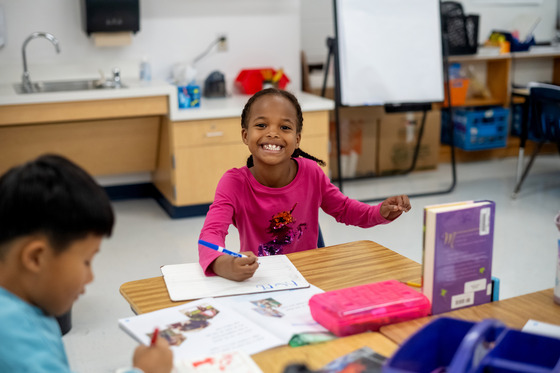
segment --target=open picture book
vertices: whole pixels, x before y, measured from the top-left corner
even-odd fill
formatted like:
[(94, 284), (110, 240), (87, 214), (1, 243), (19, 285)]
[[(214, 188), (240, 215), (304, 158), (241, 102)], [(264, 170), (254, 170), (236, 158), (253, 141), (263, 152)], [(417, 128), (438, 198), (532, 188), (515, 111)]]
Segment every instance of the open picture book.
[(265, 292), (309, 287), (309, 284), (286, 255), (282, 255), (258, 257), (259, 267), (252, 278), (239, 282), (216, 276), (206, 276), (198, 263), (191, 263), (168, 265), (161, 266), (161, 271), (171, 300), (176, 301), (190, 300), (202, 298)]
[(173, 373), (211, 373), (215, 372), (232, 373), (263, 373), (257, 364), (253, 361), (249, 355), (241, 351), (237, 350), (231, 352), (212, 355), (201, 358), (189, 359), (183, 359), (175, 362)]
[(295, 334), (316, 332), (329, 333), (326, 329), (312, 319), (308, 303), (312, 295), (324, 292), (320, 289), (313, 286), (307, 288), (216, 298), (204, 298), (189, 303), (119, 320), (119, 327), (141, 343), (149, 345), (154, 329), (158, 328), (160, 336), (167, 340), (173, 351), (175, 359), (196, 358), (239, 350), (250, 355), (274, 347), (286, 344)]

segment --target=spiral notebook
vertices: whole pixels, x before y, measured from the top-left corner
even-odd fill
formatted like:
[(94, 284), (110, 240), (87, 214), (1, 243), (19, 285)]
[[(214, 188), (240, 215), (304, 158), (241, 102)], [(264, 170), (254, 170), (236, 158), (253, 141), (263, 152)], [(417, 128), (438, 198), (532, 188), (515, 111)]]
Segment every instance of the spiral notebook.
[(171, 301), (193, 300), (202, 298), (275, 291), (310, 287), (309, 284), (286, 255), (282, 255), (259, 257), (259, 267), (252, 278), (239, 282), (216, 276), (206, 276), (198, 263), (188, 263), (162, 266), (161, 270)]

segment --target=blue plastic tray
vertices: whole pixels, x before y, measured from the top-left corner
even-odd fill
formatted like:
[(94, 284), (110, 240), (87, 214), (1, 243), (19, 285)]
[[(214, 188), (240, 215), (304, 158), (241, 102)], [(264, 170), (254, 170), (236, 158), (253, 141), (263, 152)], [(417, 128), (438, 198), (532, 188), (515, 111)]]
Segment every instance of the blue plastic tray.
[(443, 317), (431, 322), (409, 338), (391, 358), (387, 360), (383, 368), (382, 373), (432, 373), (436, 372), (457, 373), (481, 373), (485, 372), (502, 373), (547, 373), (560, 372), (560, 339), (551, 338), (506, 328), (501, 322), (493, 319), (487, 319), (479, 323)]

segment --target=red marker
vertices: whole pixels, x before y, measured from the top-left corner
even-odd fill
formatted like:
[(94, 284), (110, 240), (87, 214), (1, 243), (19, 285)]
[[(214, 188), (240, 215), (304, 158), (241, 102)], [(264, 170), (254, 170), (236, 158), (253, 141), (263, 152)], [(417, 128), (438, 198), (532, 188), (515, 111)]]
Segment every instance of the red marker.
[(157, 340), (159, 332), (159, 329), (156, 327), (153, 333), (151, 340), (150, 346), (154, 346)]

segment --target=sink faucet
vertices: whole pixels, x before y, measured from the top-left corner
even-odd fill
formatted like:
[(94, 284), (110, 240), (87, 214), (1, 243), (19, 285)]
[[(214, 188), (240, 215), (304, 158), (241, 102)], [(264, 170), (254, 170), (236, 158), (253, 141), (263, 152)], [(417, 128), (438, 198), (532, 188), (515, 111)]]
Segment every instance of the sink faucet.
[(120, 70), (118, 67), (114, 67), (112, 71), (113, 75), (113, 82), (114, 88), (120, 88), (122, 87), (122, 83), (120, 75)]
[(32, 92), (32, 86), (29, 73), (28, 71), (26, 53), (26, 47), (28, 43), (32, 40), (36, 38), (44, 38), (50, 41), (55, 47), (57, 53), (60, 53), (59, 41), (52, 34), (44, 32), (34, 32), (25, 40), (22, 46), (23, 69), (22, 82), (22, 86), (25, 92)]

